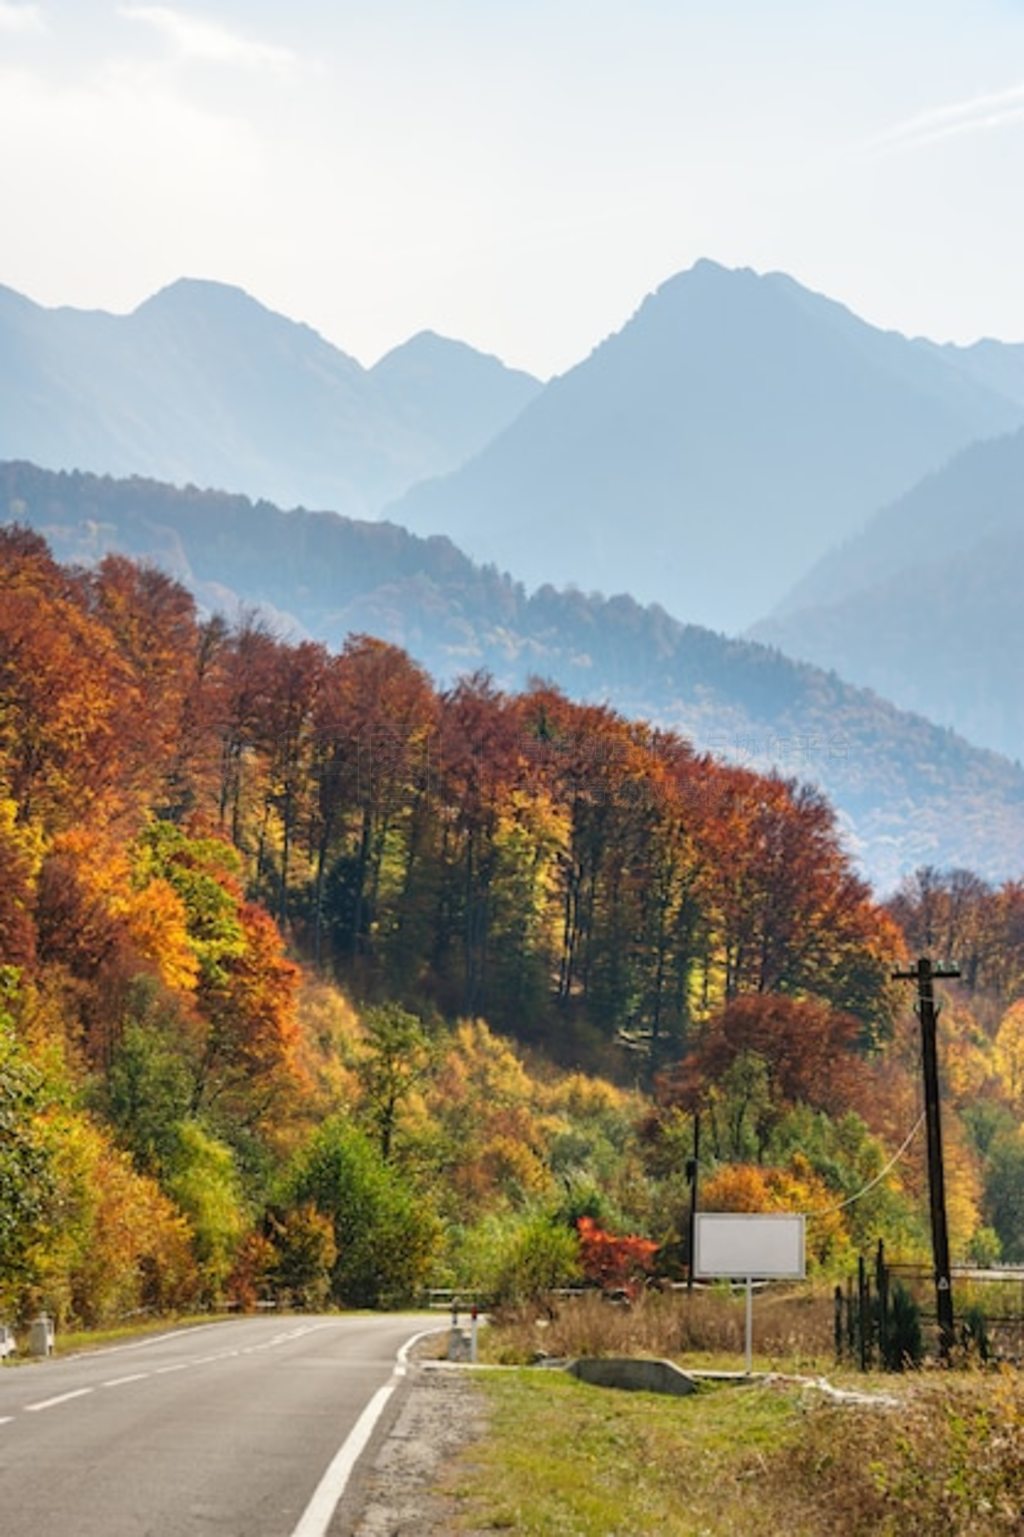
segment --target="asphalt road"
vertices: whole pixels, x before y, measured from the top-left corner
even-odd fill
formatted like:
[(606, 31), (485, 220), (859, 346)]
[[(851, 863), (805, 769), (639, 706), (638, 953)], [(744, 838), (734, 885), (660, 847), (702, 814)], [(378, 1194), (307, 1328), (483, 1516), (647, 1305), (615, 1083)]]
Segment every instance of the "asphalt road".
[(227, 1321), (77, 1357), (0, 1369), (0, 1530), (4, 1537), (180, 1537), (211, 1533), (221, 1537), (313, 1537), (345, 1529), (329, 1517), (352, 1460), (369, 1432), (375, 1408), (402, 1379), (395, 1355), (406, 1341), (432, 1323), (421, 1315), (347, 1317), (267, 1317)]

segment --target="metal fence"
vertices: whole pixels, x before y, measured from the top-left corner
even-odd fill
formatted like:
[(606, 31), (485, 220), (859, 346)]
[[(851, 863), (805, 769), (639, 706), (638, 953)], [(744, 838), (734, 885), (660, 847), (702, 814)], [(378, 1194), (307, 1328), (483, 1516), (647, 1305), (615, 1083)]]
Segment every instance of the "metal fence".
[[(858, 1365), (863, 1370), (879, 1369), (900, 1370), (938, 1352), (938, 1325), (934, 1271), (922, 1265), (888, 1261), (881, 1240), (871, 1262), (861, 1256), (856, 1274), (834, 1289), (834, 1340), (837, 1359)], [(952, 1266), (953, 1309), (959, 1347), (967, 1355), (1016, 1363), (1024, 1362), (1024, 1266), (980, 1267)]]

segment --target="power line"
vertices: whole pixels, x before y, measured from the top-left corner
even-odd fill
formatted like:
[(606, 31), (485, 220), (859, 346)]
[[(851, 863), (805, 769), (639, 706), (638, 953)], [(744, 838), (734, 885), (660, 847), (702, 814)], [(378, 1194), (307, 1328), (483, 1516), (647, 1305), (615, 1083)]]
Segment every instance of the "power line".
[(806, 1214), (808, 1221), (834, 1214), (853, 1204), (867, 1194), (882, 1181), (907, 1151), (914, 1137), (924, 1121), (926, 1112), (922, 1112), (900, 1147), (890, 1160), (876, 1176), (858, 1192), (834, 1206)]

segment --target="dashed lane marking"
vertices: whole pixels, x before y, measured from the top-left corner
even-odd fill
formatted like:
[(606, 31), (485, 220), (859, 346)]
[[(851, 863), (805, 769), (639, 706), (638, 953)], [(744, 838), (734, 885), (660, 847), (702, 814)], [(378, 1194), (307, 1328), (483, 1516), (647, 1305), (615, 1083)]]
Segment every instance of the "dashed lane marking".
[(25, 1406), (25, 1412), (33, 1413), (45, 1410), (92, 1393), (94, 1388), (87, 1387), (72, 1391), (61, 1395), (29, 1405)]

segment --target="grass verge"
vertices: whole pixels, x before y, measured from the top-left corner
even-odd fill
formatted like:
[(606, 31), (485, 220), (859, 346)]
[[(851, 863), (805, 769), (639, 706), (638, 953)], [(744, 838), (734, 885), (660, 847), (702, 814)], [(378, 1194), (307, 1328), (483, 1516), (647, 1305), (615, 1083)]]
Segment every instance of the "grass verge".
[(460, 1463), (452, 1531), (505, 1531), (535, 1537), (741, 1537), (754, 1532), (785, 1532), (788, 1537), (995, 1537), (1020, 1531), (1024, 1500), (1024, 1382), (1018, 1372), (941, 1374), (905, 1381), (897, 1408), (835, 1405), (787, 1384), (718, 1387), (680, 1400), (590, 1388), (552, 1371), (481, 1373), (492, 1411), (490, 1435)]
[(492, 1411), (490, 1438), (471, 1453), (472, 1461), (457, 1489), (462, 1531), (502, 1530), (543, 1537), (689, 1537), (698, 1533), (750, 1532), (753, 1505), (746, 1485), (768, 1458), (798, 1437), (801, 1415), (799, 1396), (794, 1390), (767, 1391), (746, 1387), (703, 1391), (687, 1400), (590, 1388), (556, 1372), (481, 1373)]

